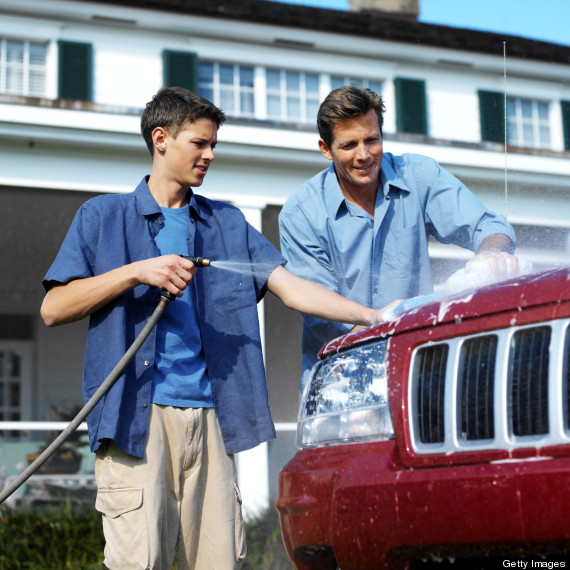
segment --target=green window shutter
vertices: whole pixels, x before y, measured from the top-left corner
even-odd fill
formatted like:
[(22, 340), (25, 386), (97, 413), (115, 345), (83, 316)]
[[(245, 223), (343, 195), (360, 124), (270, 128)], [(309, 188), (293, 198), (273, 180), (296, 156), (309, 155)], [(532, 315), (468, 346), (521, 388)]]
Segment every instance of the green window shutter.
[(396, 126), (398, 132), (402, 132), (422, 134), (427, 134), (427, 111), (425, 81), (405, 78), (395, 78), (394, 82), (396, 102)]
[(565, 150), (570, 150), (570, 101), (561, 101), (562, 119), (563, 126), (563, 130), (564, 146)]
[(503, 93), (478, 90), (480, 115), (481, 137), (482, 141), (497, 142), (504, 142), (505, 138), (505, 124), (504, 97)]
[(186, 88), (198, 94), (199, 86), (199, 78), (198, 74), (199, 68), (199, 61), (196, 53), (165, 50), (163, 52), (163, 82), (165, 86), (174, 86)]
[(73, 42), (60, 40), (58, 43), (59, 49), (59, 75), (58, 98), (88, 101), (92, 101), (93, 93), (93, 63), (92, 48), (91, 44), (77, 42)]

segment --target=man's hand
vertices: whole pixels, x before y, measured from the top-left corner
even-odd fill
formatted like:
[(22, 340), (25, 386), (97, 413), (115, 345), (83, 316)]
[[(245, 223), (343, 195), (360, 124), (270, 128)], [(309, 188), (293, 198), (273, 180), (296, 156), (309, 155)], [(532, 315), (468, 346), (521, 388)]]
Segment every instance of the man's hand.
[(483, 265), (487, 266), (495, 278), (500, 279), (517, 276), (519, 271), (518, 258), (513, 255), (514, 249), (514, 245), (508, 236), (501, 234), (492, 234), (483, 240), (481, 245), (475, 255), (466, 265), (465, 270), (467, 274), (472, 271), (478, 266)]
[(502, 279), (517, 276), (519, 271), (519, 263), (517, 257), (506, 252), (483, 251), (477, 254), (467, 262), (465, 269), (466, 273), (473, 271), (476, 266), (481, 263), (485, 264), (494, 276), (498, 279)]

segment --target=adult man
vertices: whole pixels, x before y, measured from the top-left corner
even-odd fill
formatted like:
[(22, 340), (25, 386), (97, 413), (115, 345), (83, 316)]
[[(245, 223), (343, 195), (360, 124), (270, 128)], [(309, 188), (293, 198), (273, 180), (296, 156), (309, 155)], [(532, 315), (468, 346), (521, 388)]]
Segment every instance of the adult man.
[[(317, 121), (320, 136), (319, 147), (323, 155), (332, 162), (331, 166), (306, 182), (285, 204), (279, 218), (282, 252), (288, 261), (290, 270), (301, 277), (308, 278), (360, 303), (383, 307), (397, 299), (404, 299), (431, 292), (433, 287), (428, 252), (428, 239), (431, 234), (442, 243), (453, 243), (476, 252), (475, 259), (486, 258), (490, 268), (499, 277), (516, 271), (516, 259), (511, 254), (515, 245), (515, 234), (505, 219), (488, 211), (463, 184), (431, 159), (417, 155), (394, 156), (383, 152), (382, 128), (384, 107), (381, 97), (369, 90), (352, 85), (333, 90), (320, 106)], [(303, 387), (319, 350), (325, 342), (350, 330), (349, 326), (304, 315), (302, 350)]]
[[(245, 537), (233, 454), (275, 437), (268, 405), (256, 304), (268, 288), (288, 306), (325, 317), (363, 324), (377, 321), (376, 312), (290, 274), (283, 266), (286, 261), (261, 234), (251, 227), (237, 208), (196, 195), (191, 189), (201, 185), (214, 157), (218, 129), (226, 117), (213, 104), (183, 88), (163, 88), (148, 102), (141, 118), (141, 130), (153, 160), (150, 177), (144, 177), (132, 194), (99, 196), (82, 205), (44, 282), (47, 293), (40, 312), (48, 327), (90, 316), (83, 386), (85, 399), (89, 399), (143, 327), (157, 303), (160, 288), (180, 298), (168, 306), (162, 319), (114, 386), (88, 417), (91, 449), (96, 452), (97, 507), (103, 514), (106, 567), (113, 569), (136, 568), (170, 569), (177, 548), (179, 568), (238, 568), (245, 557)], [(254, 271), (239, 275), (211, 268), (198, 271), (187, 255), (248, 262)]]

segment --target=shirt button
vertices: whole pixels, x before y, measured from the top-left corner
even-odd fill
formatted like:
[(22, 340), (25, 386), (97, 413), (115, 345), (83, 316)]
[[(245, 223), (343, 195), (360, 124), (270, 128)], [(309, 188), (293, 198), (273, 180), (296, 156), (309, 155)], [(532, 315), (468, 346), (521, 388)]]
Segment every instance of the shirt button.
[(160, 226), (161, 224), (162, 226), (163, 220), (162, 218), (158, 218), (157, 221), (157, 222)]
[(147, 408), (148, 407), (148, 403), (146, 402), (145, 402), (141, 405), (143, 405), (143, 408)]
[(150, 361), (146, 360), (145, 359), (144, 364), (145, 366), (149, 366), (150, 365)]

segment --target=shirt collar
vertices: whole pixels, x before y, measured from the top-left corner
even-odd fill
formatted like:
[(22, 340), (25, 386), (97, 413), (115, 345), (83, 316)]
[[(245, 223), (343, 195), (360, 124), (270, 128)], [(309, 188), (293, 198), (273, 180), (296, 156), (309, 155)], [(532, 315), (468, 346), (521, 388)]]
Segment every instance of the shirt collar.
[[(161, 214), (161, 210), (148, 187), (148, 181), (150, 176), (146, 175), (141, 181), (135, 190), (135, 195), (139, 210), (143, 216), (152, 216), (157, 214)], [(195, 194), (189, 187), (190, 197), (189, 202), (190, 210), (203, 220), (209, 215), (210, 211), (206, 206), (206, 205), (199, 200), (200, 196)]]
[(382, 163), (380, 177), (380, 187), (382, 188), (384, 196), (387, 196), (391, 187), (395, 187), (408, 193), (410, 192), (410, 188), (400, 175), (394, 168), (394, 156), (390, 153), (384, 153)]
[(323, 183), (324, 200), (326, 204), (327, 209), (332, 216), (337, 217), (341, 208), (347, 209), (346, 201), (339, 184), (334, 168), (334, 164), (332, 162), (330, 166), (325, 172)]
[[(348, 206), (339, 184), (334, 168), (334, 164), (332, 162), (330, 166), (325, 172), (323, 184), (324, 198), (328, 209), (336, 218), (343, 207), (348, 212)], [(379, 188), (381, 188), (384, 196), (388, 195), (391, 186), (395, 187), (409, 193), (410, 190), (407, 184), (395, 170), (393, 164), (393, 155), (390, 153), (384, 153), (381, 167)]]
[(161, 213), (160, 208), (153, 196), (148, 187), (148, 181), (149, 177), (147, 174), (141, 181), (135, 190), (135, 196), (140, 213), (145, 216), (150, 216)]

